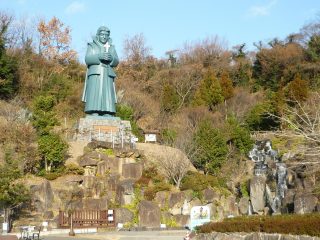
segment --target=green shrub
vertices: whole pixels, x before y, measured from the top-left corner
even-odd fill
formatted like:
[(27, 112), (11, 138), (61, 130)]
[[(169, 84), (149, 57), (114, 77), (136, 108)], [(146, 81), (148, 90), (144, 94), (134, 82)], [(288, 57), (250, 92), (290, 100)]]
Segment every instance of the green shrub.
[(240, 186), (241, 193), (243, 197), (249, 197), (249, 188), (248, 181), (245, 181), (241, 183)]
[(46, 173), (42, 176), (45, 178), (50, 181), (53, 180), (57, 179), (58, 177), (62, 176), (62, 173), (58, 172), (49, 172), (47, 173)]
[(161, 131), (161, 134), (162, 142), (167, 145), (172, 146), (177, 137), (177, 132), (174, 130), (166, 128)]
[(195, 193), (193, 193), (195, 197), (201, 198), (203, 196), (202, 195), (201, 191), (209, 187), (210, 187), (221, 190), (225, 188), (226, 187), (225, 182), (224, 180), (211, 175), (205, 175), (197, 172), (193, 172), (189, 171), (182, 180), (180, 189), (183, 190), (191, 189)]
[(199, 125), (193, 137), (194, 145), (195, 149), (195, 153), (193, 157), (193, 163), (196, 168), (202, 170), (206, 173), (216, 173), (220, 169), (222, 164), (226, 161), (228, 150), (227, 144), (223, 134), (219, 129), (215, 128), (210, 120), (203, 120)]
[(276, 112), (274, 108), (275, 107), (270, 104), (270, 102), (263, 102), (265, 103), (260, 103), (254, 106), (247, 115), (245, 121), (250, 130), (255, 131), (266, 131), (273, 130), (278, 128), (280, 124), (280, 121), (276, 117), (270, 116), (269, 112), (270, 113), (276, 114)]
[(239, 217), (230, 219), (226, 219), (221, 222), (215, 222), (209, 223), (199, 227), (199, 232), (203, 233), (216, 232), (257, 232), (276, 233), (297, 235), (301, 235), (320, 236), (320, 213), (315, 214), (295, 215), (288, 215), (266, 216), (251, 216)]
[(144, 198), (147, 200), (152, 201), (155, 197), (156, 193), (160, 191), (170, 191), (171, 187), (171, 185), (167, 183), (161, 182), (162, 183), (158, 183), (153, 186), (147, 188), (144, 192)]
[(161, 219), (161, 223), (166, 224), (167, 227), (171, 227), (173, 228), (178, 226), (177, 222), (176, 221), (173, 217), (167, 218), (162, 217)]
[(104, 154), (108, 156), (114, 156), (114, 150), (112, 149), (106, 149), (100, 148), (95, 150), (97, 151)]
[(65, 168), (65, 173), (70, 174), (83, 175), (84, 173), (84, 169), (81, 167), (73, 163), (69, 163), (71, 164), (67, 164)]

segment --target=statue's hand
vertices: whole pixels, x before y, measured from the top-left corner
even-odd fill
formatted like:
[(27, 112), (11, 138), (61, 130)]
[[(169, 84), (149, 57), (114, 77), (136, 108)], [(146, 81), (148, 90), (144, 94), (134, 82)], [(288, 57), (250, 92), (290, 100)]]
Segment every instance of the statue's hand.
[(109, 62), (113, 61), (112, 60), (112, 55), (110, 53), (104, 52), (102, 53), (100, 53), (99, 57), (100, 61)]

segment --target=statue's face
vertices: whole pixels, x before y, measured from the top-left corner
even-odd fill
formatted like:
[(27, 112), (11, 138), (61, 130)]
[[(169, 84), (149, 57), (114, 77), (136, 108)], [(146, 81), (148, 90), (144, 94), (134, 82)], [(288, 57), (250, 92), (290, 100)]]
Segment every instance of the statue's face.
[(99, 41), (103, 44), (106, 44), (107, 40), (108, 41), (110, 34), (110, 32), (104, 31), (100, 31), (99, 35), (98, 36)]

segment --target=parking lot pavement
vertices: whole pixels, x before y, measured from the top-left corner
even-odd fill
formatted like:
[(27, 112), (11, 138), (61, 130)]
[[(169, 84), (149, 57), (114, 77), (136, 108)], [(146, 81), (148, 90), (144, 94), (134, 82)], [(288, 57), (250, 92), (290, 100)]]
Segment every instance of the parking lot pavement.
[(186, 236), (187, 230), (176, 230), (174, 231), (125, 231), (105, 232), (101, 233), (81, 234), (77, 234), (73, 237), (65, 234), (57, 235), (52, 235), (42, 236), (41, 239), (46, 240), (63, 240), (61, 239), (68, 240), (94, 240), (92, 239), (101, 240), (182, 240)]

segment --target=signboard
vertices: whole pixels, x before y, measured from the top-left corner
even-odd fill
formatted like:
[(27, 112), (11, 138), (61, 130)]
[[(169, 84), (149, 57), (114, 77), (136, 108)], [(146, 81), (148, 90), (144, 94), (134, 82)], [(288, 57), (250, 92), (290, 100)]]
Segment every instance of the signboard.
[(191, 208), (190, 219), (190, 229), (193, 230), (196, 226), (200, 226), (206, 223), (210, 222), (210, 208), (207, 206), (195, 206)]
[(145, 142), (156, 142), (156, 134), (145, 134)]

